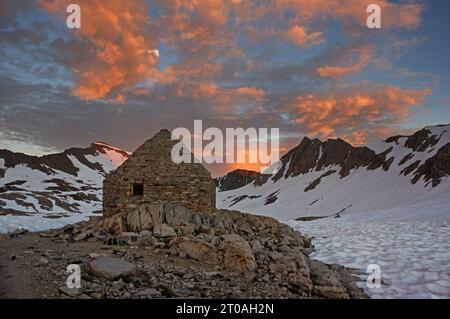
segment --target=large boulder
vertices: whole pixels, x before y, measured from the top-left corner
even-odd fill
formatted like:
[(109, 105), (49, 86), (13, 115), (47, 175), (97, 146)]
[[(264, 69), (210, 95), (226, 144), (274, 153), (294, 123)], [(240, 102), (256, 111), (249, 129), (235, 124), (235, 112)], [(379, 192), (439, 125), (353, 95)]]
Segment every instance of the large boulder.
[(175, 206), (173, 207), (172, 224), (173, 226), (184, 225), (190, 224), (190, 218), (192, 214), (193, 213), (186, 208), (182, 206)]
[(96, 276), (104, 278), (110, 280), (115, 280), (119, 278), (128, 276), (134, 274), (136, 270), (136, 266), (126, 261), (120, 259), (108, 257), (99, 257), (89, 263), (89, 269), (92, 274)]
[(256, 268), (256, 262), (250, 246), (242, 237), (236, 234), (228, 234), (220, 236), (222, 240), (221, 247), (223, 249), (224, 263), (225, 267), (242, 271), (254, 271)]
[(217, 253), (215, 247), (211, 244), (201, 240), (195, 238), (187, 237), (178, 237), (170, 242), (170, 247), (181, 255), (209, 264), (218, 264), (218, 258)]
[(161, 205), (151, 204), (144, 204), (139, 206), (135, 209), (133, 209), (126, 214), (127, 225), (128, 231), (139, 232), (145, 230), (152, 230), (154, 226), (163, 222), (162, 213), (162, 209)]
[(127, 214), (126, 218), (127, 224), (127, 230), (131, 232), (140, 232), (141, 230), (140, 217), (140, 213), (138, 209), (135, 209)]
[(164, 210), (167, 205), (161, 204), (147, 204), (149, 205), (144, 205), (140, 210), (146, 213), (150, 213), (152, 219), (153, 225), (156, 225), (164, 223)]

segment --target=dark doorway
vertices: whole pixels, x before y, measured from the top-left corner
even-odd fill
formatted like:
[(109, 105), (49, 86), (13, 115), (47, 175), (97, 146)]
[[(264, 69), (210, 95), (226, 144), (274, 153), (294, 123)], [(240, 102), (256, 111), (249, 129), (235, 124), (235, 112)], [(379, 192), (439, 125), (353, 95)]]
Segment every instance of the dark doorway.
[(143, 196), (144, 194), (144, 187), (142, 183), (137, 183), (132, 185), (132, 195), (135, 196)]

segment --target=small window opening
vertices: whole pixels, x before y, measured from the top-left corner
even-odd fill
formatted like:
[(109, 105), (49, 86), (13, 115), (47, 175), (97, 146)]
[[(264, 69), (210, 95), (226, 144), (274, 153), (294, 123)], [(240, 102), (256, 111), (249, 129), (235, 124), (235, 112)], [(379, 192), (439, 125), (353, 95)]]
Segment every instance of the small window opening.
[(136, 183), (132, 185), (132, 195), (135, 196), (143, 196), (144, 194), (144, 187), (142, 183)]

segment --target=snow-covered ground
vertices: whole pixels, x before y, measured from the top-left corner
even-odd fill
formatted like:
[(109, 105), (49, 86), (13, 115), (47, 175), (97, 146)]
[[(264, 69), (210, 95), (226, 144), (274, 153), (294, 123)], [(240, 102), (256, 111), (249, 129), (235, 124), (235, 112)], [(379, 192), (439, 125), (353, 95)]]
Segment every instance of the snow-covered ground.
[[(20, 216), (12, 215), (0, 216), (0, 233), (6, 233), (11, 232), (17, 229), (25, 229), (33, 232), (38, 231), (42, 231), (52, 229), (57, 229), (63, 227), (67, 225), (76, 223), (82, 221), (88, 220), (90, 216), (100, 216), (89, 211), (89, 213), (79, 213), (70, 215), (66, 217), (56, 218), (48, 218), (48, 216), (40, 214), (35, 214), (27, 216)], [(101, 209), (101, 203), (100, 206)]]
[(288, 222), (291, 226), (304, 234), (314, 237), (313, 241), (316, 251), (310, 257), (326, 263), (335, 263), (359, 269), (365, 273), (369, 264), (376, 264), (380, 266), (383, 284), (381, 289), (369, 289), (366, 284), (366, 276), (362, 276), (360, 285), (368, 293), (371, 298), (450, 298), (450, 213), (448, 205), (448, 199), (443, 198), (430, 202), (424, 202), (411, 206), (406, 206), (388, 210), (381, 210), (370, 212), (347, 214), (340, 218), (325, 218), (307, 222)]

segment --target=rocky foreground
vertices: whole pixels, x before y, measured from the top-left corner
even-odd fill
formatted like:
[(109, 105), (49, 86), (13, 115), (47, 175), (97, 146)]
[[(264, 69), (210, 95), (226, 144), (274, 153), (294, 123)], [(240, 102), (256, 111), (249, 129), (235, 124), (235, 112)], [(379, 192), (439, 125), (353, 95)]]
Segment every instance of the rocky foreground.
[[(163, 204), (145, 204), (133, 209), (120, 212), (110, 218), (96, 218), (57, 230), (35, 233), (19, 231), (2, 236), (0, 242), (0, 298), (222, 298), (364, 298), (368, 297), (355, 284), (356, 277), (346, 268), (336, 265), (327, 265), (307, 257), (313, 250), (310, 239), (271, 218), (230, 211), (218, 210), (214, 213), (196, 213), (179, 206)], [(66, 269), (69, 264), (78, 264), (81, 269), (81, 289), (68, 289), (66, 285)]]

